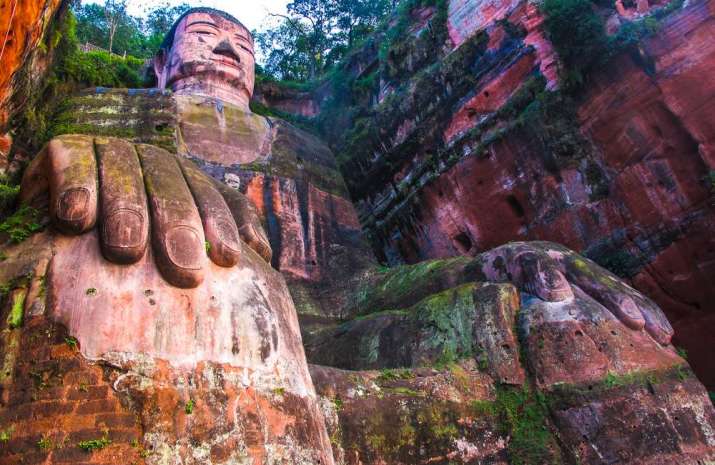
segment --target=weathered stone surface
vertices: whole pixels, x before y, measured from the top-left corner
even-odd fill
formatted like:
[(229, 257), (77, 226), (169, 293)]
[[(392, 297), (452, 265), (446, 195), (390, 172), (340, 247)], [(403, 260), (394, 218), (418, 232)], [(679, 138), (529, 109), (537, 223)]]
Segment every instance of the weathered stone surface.
[(312, 92), (295, 89), (287, 89), (271, 81), (256, 82), (256, 89), (252, 101), (276, 110), (305, 117), (315, 117), (319, 112), (319, 104), (314, 97)]
[[(0, 54), (3, 65), (0, 77), (0, 133), (5, 134), (13, 110), (19, 110), (8, 103), (16, 92), (20, 93), (28, 91), (28, 86), (32, 87), (32, 82), (41, 81), (49, 63), (48, 59), (39, 49), (40, 42), (45, 39), (44, 35), (62, 4), (62, 0), (32, 0), (28, 1), (4, 2), (0, 7), (0, 35), (3, 39)], [(23, 101), (28, 96), (22, 96)]]
[[(105, 365), (92, 363), (83, 357), (77, 349), (76, 343), (62, 326), (54, 323), (43, 317), (26, 315), (23, 327), (14, 329), (4, 328), (0, 340), (0, 350), (3, 355), (2, 373), (0, 377), (0, 426), (3, 436), (0, 458), (1, 464), (40, 463), (84, 463), (107, 464), (128, 461), (144, 463), (144, 452), (150, 452), (149, 445), (142, 442), (143, 430), (141, 418), (113, 387), (112, 368)], [(80, 445), (84, 442), (86, 448), (89, 441), (97, 441), (101, 446), (95, 451), (83, 449)], [(4, 322), (7, 314), (4, 310), (1, 315)]]
[[(55, 237), (45, 232), (9, 250), (2, 270), (12, 289), (24, 286), (43, 304), (26, 299), (19, 307), (26, 319), (22, 327), (7, 329), (3, 391), (10, 398), (21, 394), (30, 375), (12, 375), (18, 368), (18, 354), (25, 350), (51, 350), (47, 344), (65, 344), (73, 349), (78, 363), (106, 366), (104, 375), (111, 388), (108, 395), (121, 399), (126, 410), (121, 410), (116, 400), (109, 411), (139, 419), (131, 437), (110, 427), (107, 436), (117, 446), (147, 451), (146, 463), (159, 463), (180, 457), (182, 463), (228, 463), (241, 460), (272, 461), (276, 463), (331, 463), (328, 440), (305, 362), (295, 311), (283, 277), (247, 247), (243, 251), (240, 266), (229, 269), (209, 263), (204, 287), (183, 290), (170, 285), (157, 273), (150, 248), (142, 260), (128, 268), (102, 260), (96, 231), (77, 237)], [(35, 325), (50, 325), (67, 338), (48, 341), (35, 337), (21, 347), (15, 340)], [(104, 413), (102, 400), (80, 407), (68, 406), (66, 422), (82, 424), (84, 413)], [(46, 270), (38, 269), (38, 261), (45, 255), (53, 256)], [(0, 408), (3, 415), (10, 415), (14, 408), (5, 402)], [(75, 390), (82, 382), (75, 379), (62, 389)], [(32, 293), (33, 282), (42, 287), (42, 292)], [(101, 411), (88, 411), (96, 403)], [(45, 411), (51, 419), (56, 415), (50, 410)]]
[[(3, 247), (1, 332), (0, 417), (13, 422), (8, 430), (0, 421), (0, 463), (23, 461), (112, 463), (128, 459), (146, 463), (363, 464), (463, 463), (516, 464), (566, 463), (699, 464), (715, 460), (715, 418), (710, 400), (670, 342), (672, 328), (656, 305), (610, 273), (561, 246), (546, 242), (512, 243), (478, 254), (509, 239), (554, 236), (618, 268), (640, 285), (681, 304), (684, 316), (695, 306), (684, 299), (707, 287), (708, 261), (691, 257), (712, 238), (691, 233), (710, 226), (706, 187), (691, 182), (708, 164), (709, 128), (696, 100), (709, 101), (709, 91), (690, 99), (678, 93), (698, 73), (710, 71), (702, 59), (713, 12), (699, 3), (674, 19), (647, 46), (659, 65), (651, 76), (623, 57), (616, 82), (602, 82), (586, 97), (579, 120), (538, 121), (531, 127), (512, 120), (536, 93), (555, 84), (553, 54), (540, 32), (541, 19), (532, 3), (456, 2), (412, 11), (408, 31), (418, 45), (402, 44), (414, 57), (391, 56), (390, 73), (415, 75), (403, 100), (396, 82), (382, 84), (376, 101), (416, 111), (410, 115), (385, 112), (381, 148), (347, 172), (365, 220), (391, 262), (460, 254), (470, 255), (379, 269), (365, 247), (358, 219), (330, 149), (317, 138), (282, 121), (246, 112), (253, 74), (230, 88), (213, 88), (189, 79), (177, 86), (178, 93), (94, 90), (78, 98), (89, 112), (67, 113), (59, 122), (68, 130), (107, 135), (107, 127), (122, 129), (133, 142), (156, 142), (196, 162), (218, 182), (213, 183), (188, 162), (161, 164), (174, 158), (159, 149), (138, 145), (152, 217), (152, 234), (162, 233), (161, 211), (198, 211), (189, 220), (209, 238), (218, 228), (206, 217), (233, 214), (243, 241), (237, 265), (211, 240), (199, 256), (203, 282), (188, 290), (174, 287), (156, 269), (156, 242), (130, 266), (107, 263), (99, 252), (105, 236), (93, 230), (75, 238), (41, 232), (16, 247)], [(54, 222), (70, 221), (74, 233), (92, 228), (79, 195), (60, 216), (64, 194), (82, 187), (103, 202), (98, 222), (128, 188), (127, 200), (138, 204), (137, 183), (118, 182), (103, 194), (102, 187), (139, 168), (102, 171), (107, 157), (126, 155), (115, 140), (75, 136), (61, 140), (98, 147), (99, 184), (95, 183), (93, 157), (63, 158), (52, 144), (30, 167), (25, 199), (37, 196), (50, 184)], [(213, 83), (240, 54), (250, 62), (251, 49), (231, 50), (237, 43), (188, 46), (193, 24), (184, 17), (175, 54), (220, 63), (206, 67)], [(432, 34), (449, 34), (456, 46), (439, 67), (430, 67)], [(302, 312), (307, 352), (313, 361), (346, 369), (306, 365), (294, 302)], [(569, 150), (549, 154), (540, 131), (558, 138)], [(435, 19), (445, 6), (448, 31), (435, 32)], [(185, 71), (169, 59), (160, 80)], [(695, 38), (684, 60), (677, 35)], [(283, 102), (283, 111), (307, 111), (304, 103)], [(594, 146), (568, 153), (584, 141), (582, 129)], [(44, 155), (55, 161), (47, 172), (39, 166)], [(432, 157), (437, 141), (452, 150)], [(245, 29), (228, 17), (224, 30)], [(666, 93), (664, 81), (685, 75)], [(677, 277), (662, 277), (662, 270), (678, 270)], [(191, 256), (189, 247), (175, 247), (174, 252)], [(138, 116), (122, 122), (116, 111)], [(696, 277), (691, 263), (704, 264)], [(210, 11), (196, 17), (216, 21)], [(264, 236), (256, 210), (269, 233)]]
[(176, 102), (171, 98), (169, 93), (153, 89), (125, 89), (91, 88), (67, 98), (53, 124), (52, 133), (56, 135), (67, 134), (83, 134), (100, 136), (119, 137), (137, 143), (145, 143), (159, 146), (176, 153)]
[(208, 9), (194, 8), (186, 12), (176, 21), (161, 48), (153, 59), (153, 67), (158, 80), (158, 86), (163, 89), (170, 89), (178, 95), (200, 96), (223, 101), (246, 110), (253, 92), (255, 73), (255, 60), (252, 34), (240, 21), (224, 12)]
[(478, 372), (474, 363), (464, 362), (441, 369), (427, 368), (373, 371), (347, 371), (312, 365), (310, 369), (327, 423), (336, 462), (342, 464), (488, 463), (493, 464), (577, 463), (600, 464), (605, 462), (636, 464), (707, 463), (715, 457), (713, 434), (714, 411), (701, 384), (684, 369), (638, 372), (623, 376), (612, 375), (599, 382), (580, 385), (560, 384), (552, 390), (535, 393), (528, 388), (510, 388), (498, 385), (486, 375)]
[[(218, 181), (237, 180), (238, 187), (255, 205), (264, 223), (273, 253), (273, 265), (286, 275), (301, 313), (338, 315), (334, 306), (344, 306), (343, 283), (357, 271), (374, 265), (374, 259), (361, 231), (357, 216), (331, 152), (319, 139), (283, 121), (256, 115), (231, 105), (203, 97), (175, 96), (153, 90), (90, 89), (69, 100), (67, 112), (62, 113), (56, 133), (77, 132), (87, 134), (120, 136), (136, 142), (159, 145), (193, 160)], [(137, 118), (117, 117), (129, 114)]]
[(429, 296), (410, 307), (381, 311), (343, 323), (333, 329), (322, 329), (315, 333), (306, 333), (304, 337), (307, 356), (310, 362), (347, 369), (363, 369), (416, 367), (450, 362), (469, 357), (479, 360), (480, 367), (502, 383), (520, 385), (526, 378), (519, 362), (517, 336), (514, 332), (516, 314), (519, 309), (518, 293), (510, 284), (471, 284), (458, 286)]
[[(78, 135), (55, 138), (26, 172), (24, 199), (41, 203), (49, 183), (51, 205), (62, 211), (65, 194), (94, 181), (99, 170), (101, 183), (86, 188), (94, 197), (71, 206), (69, 220), (82, 219), (81, 235), (73, 238), (45, 232), (29, 241), (4, 250), (3, 284), (13, 291), (8, 323), (11, 336), (21, 330), (23, 316), (65, 328), (68, 343), (77, 349), (81, 359), (113, 368), (106, 373), (114, 392), (142, 423), (133, 447), (143, 453), (147, 463), (227, 463), (245, 461), (263, 463), (332, 464), (322, 413), (317, 408), (313, 386), (308, 374), (295, 309), (283, 277), (249, 247), (241, 245), (239, 264), (228, 268), (225, 263), (205, 260), (212, 252), (200, 242), (202, 285), (188, 289), (177, 288), (170, 275), (158, 273), (157, 247), (187, 255), (187, 244), (174, 241), (169, 232), (178, 225), (205, 231), (209, 238), (211, 217), (234, 214), (237, 219), (256, 212), (240, 203), (238, 192), (232, 192), (223, 214), (209, 195), (222, 196), (209, 179), (186, 160), (179, 162), (174, 156), (154, 146), (133, 144), (116, 139)], [(136, 156), (143, 172), (152, 218), (152, 236), (162, 236), (130, 265), (107, 262), (100, 253), (100, 243), (107, 240), (92, 228), (96, 216), (100, 224), (112, 208), (96, 210), (97, 196), (111, 203), (112, 189), (125, 189), (122, 202), (132, 201), (126, 189), (137, 187), (120, 177), (129, 173), (106, 172), (114, 156)], [(18, 290), (28, 286), (31, 299), (17, 300)], [(79, 408), (68, 412), (68, 421), (81, 421)], [(11, 394), (21, 388), (10, 378), (5, 389)], [(251, 219), (243, 228), (260, 229), (262, 225)], [(16, 360), (8, 353), (5, 365), (11, 369)], [(119, 441), (117, 434), (108, 432), (106, 441)], [(240, 232), (241, 237), (253, 238), (257, 233)], [(95, 146), (99, 156), (95, 164)], [(185, 218), (190, 209), (194, 216)]]
[(644, 374), (626, 379), (615, 377), (608, 378), (604, 384), (575, 387), (563, 386), (548, 395), (554, 420), (558, 427), (562, 438), (582, 464), (620, 463), (667, 464), (673, 463), (694, 465), (711, 461), (715, 452), (715, 436), (712, 426), (715, 421), (715, 412), (702, 386), (686, 372), (677, 371), (660, 374)]
[(519, 4), (519, 0), (503, 1), (456, 0), (449, 2), (449, 13), (448, 20), (450, 37), (455, 47), (461, 45), (477, 31), (483, 29), (504, 18)]
[[(642, 230), (675, 229), (674, 238), (649, 253), (643, 267), (637, 270), (632, 282), (651, 295), (668, 313), (677, 332), (683, 326), (683, 337), (677, 338), (677, 343), (697, 355), (714, 343), (712, 332), (705, 329), (712, 319), (714, 244), (711, 232), (715, 221), (708, 184), (703, 182), (713, 168), (712, 141), (715, 135), (711, 122), (715, 106), (715, 88), (710, 80), (702, 81), (702, 76), (712, 73), (715, 62), (715, 49), (711, 40), (713, 33), (713, 2), (698, 2), (670, 20), (659, 34), (645, 43), (644, 50), (653, 62), (655, 74), (650, 76), (629, 61), (621, 61), (608, 78), (603, 77), (589, 94), (588, 99), (579, 112), (585, 131), (601, 148), (605, 162), (619, 172), (615, 179), (614, 198), (623, 202), (630, 217), (629, 223)], [(700, 378), (708, 385), (715, 383), (712, 361), (699, 358), (695, 365)], [(694, 335), (692, 327), (699, 325), (703, 331)]]
[(232, 105), (228, 105), (216, 100), (198, 96), (176, 96), (180, 135), (179, 139), (183, 145), (181, 151), (192, 156), (217, 165), (228, 166), (251, 163), (268, 156), (274, 136), (270, 121), (266, 118)]
[(581, 384), (603, 379), (610, 373), (623, 374), (638, 370), (663, 370), (681, 363), (681, 359), (675, 354), (673, 349), (660, 346), (643, 331), (631, 331), (618, 322), (602, 305), (580, 292), (574, 302), (544, 302), (537, 299), (526, 302), (522, 309), (521, 325), (524, 332), (527, 359), (539, 386), (549, 386), (560, 383)]
[(462, 463), (508, 464), (507, 435), (496, 428), (496, 415), (488, 409), (479, 408), (494, 401), (496, 396), (490, 379), (467, 363), (462, 366), (456, 365), (448, 370), (419, 369), (376, 372), (353, 372), (312, 365), (310, 369), (328, 422), (336, 463), (345, 465), (389, 463), (393, 464)]
[[(475, 255), (510, 240), (549, 240), (565, 244), (606, 266), (651, 297), (666, 311), (676, 330), (675, 343), (691, 352), (696, 372), (709, 386), (714, 384), (711, 357), (703, 356), (714, 343), (707, 324), (712, 321), (713, 229), (715, 225), (711, 189), (714, 88), (702, 77), (712, 75), (715, 52), (713, 45), (713, 1), (692, 2), (662, 20), (657, 33), (643, 40), (639, 59), (627, 54), (611, 61), (602, 73), (595, 75), (577, 101), (533, 100), (536, 93), (557, 87), (556, 57), (542, 29), (543, 18), (535, 5), (525, 2), (462, 1), (448, 2), (447, 26), (454, 50), (426, 61), (421, 49), (396, 48), (406, 56), (391, 57), (389, 62), (419, 63), (419, 71), (382, 75), (379, 97), (360, 107), (369, 117), (356, 121), (357, 129), (338, 134), (330, 143), (349, 150), (340, 154), (346, 178), (362, 222), (380, 259), (394, 265), (465, 254)], [(378, 59), (374, 53), (358, 57), (373, 62), (350, 63), (347, 71), (367, 69)], [(466, 81), (451, 77), (450, 71), (456, 62)], [(357, 138), (355, 145), (344, 145), (341, 136)], [(638, 9), (641, 16), (656, 4)], [(464, 63), (479, 63), (467, 72)]]
[[(300, 313), (338, 315), (333, 307), (336, 300), (340, 301), (344, 281), (360, 270), (373, 265), (374, 260), (361, 231), (357, 216), (331, 152), (319, 139), (283, 121), (256, 115), (217, 102), (177, 96), (179, 102), (179, 127), (180, 153), (195, 160), (207, 172), (219, 181), (225, 181), (228, 176), (237, 176), (240, 181), (239, 190), (252, 200), (262, 218), (274, 253), (272, 264), (287, 277)], [(216, 142), (206, 143), (207, 138)]]
[[(367, 314), (342, 323), (311, 321), (304, 325), (306, 350), (310, 361), (350, 370), (382, 367), (382, 372), (343, 371), (312, 365), (311, 374), (319, 392), (337, 463), (470, 463), (474, 460), (494, 463), (600, 463), (605, 459), (635, 464), (696, 463), (714, 459), (713, 410), (707, 393), (672, 346), (658, 344), (647, 329), (656, 315), (648, 314), (648, 303), (635, 293), (608, 294), (616, 289), (630, 289), (608, 272), (557, 245), (541, 243), (513, 243), (470, 261), (465, 258), (441, 260), (391, 269), (367, 277), (365, 290), (356, 294), (359, 310)], [(544, 293), (523, 275), (530, 266), (510, 261), (508, 250), (523, 256), (525, 246), (542, 249), (560, 263), (573, 291), (571, 297), (546, 301), (522, 291), (521, 300), (512, 284), (459, 284), (476, 278), (498, 280), (501, 266), (510, 280), (536, 293)], [(452, 422), (456, 428), (445, 428), (432, 423), (447, 414), (460, 416)], [(477, 376), (488, 396), (464, 389)], [(644, 320), (637, 324), (631, 305), (641, 306)], [(501, 451), (491, 456), (498, 448), (484, 438), (499, 438)], [(535, 268), (548, 276), (547, 260)], [(390, 307), (364, 307), (365, 303), (389, 303)], [(488, 433), (482, 429), (484, 417), (488, 418)], [(417, 451), (406, 445), (425, 444)], [(422, 296), (423, 287), (436, 294)], [(449, 404), (442, 402), (448, 392)], [(552, 439), (558, 434), (560, 446)]]

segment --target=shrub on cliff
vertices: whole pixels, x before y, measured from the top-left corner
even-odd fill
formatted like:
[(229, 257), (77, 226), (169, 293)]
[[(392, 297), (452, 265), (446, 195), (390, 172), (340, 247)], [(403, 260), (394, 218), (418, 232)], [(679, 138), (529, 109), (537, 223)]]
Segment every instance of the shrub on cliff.
[(603, 58), (608, 50), (608, 39), (605, 32), (603, 21), (594, 9), (593, 3), (589, 0), (544, 0), (541, 8), (546, 17), (545, 24), (548, 38), (552, 43), (563, 63), (562, 79), (566, 88), (576, 88), (580, 86), (588, 74)]
[[(15, 142), (27, 153), (37, 152), (52, 135), (50, 128), (58, 106), (69, 95), (84, 87), (100, 86), (113, 87), (143, 87), (141, 69), (144, 65), (144, 60), (129, 56), (125, 58), (103, 52), (94, 52), (84, 53), (79, 48), (76, 33), (77, 21), (71, 11), (63, 10), (51, 25), (37, 52), (52, 59), (50, 70), (44, 80), (35, 84), (36, 80), (29, 77), (19, 79), (27, 83), (22, 106), (24, 110), (18, 119), (15, 129)], [(20, 72), (30, 74), (32, 70), (28, 67)]]
[(76, 34), (77, 20), (70, 10), (60, 27), (61, 37), (57, 41), (55, 49), (53, 77), (58, 80), (73, 83), (77, 86), (134, 87), (141, 87), (143, 83), (140, 72), (145, 60), (131, 56), (122, 57), (103, 51), (81, 52)]
[[(596, 5), (590, 0), (544, 0), (540, 7), (545, 17), (545, 27), (547, 35), (557, 52), (563, 65), (562, 76), (564, 90), (573, 92), (581, 88), (589, 74), (615, 56), (625, 51), (637, 51), (637, 46), (641, 40), (655, 33), (660, 25), (660, 21), (683, 6), (684, 0), (672, 0), (668, 3), (654, 9), (645, 16), (633, 21), (624, 21), (616, 33), (610, 36), (606, 35), (604, 21), (597, 11)], [(649, 66), (644, 57), (638, 57), (642, 65)], [(599, 2), (600, 7), (606, 6)]]
[(144, 60), (130, 56), (124, 58), (116, 56), (110, 56), (108, 52), (98, 51), (84, 53), (77, 51), (64, 62), (64, 69), (68, 78), (72, 79), (79, 84), (85, 86), (122, 87), (134, 88), (143, 86), (144, 80), (141, 76), (141, 69), (144, 65)]

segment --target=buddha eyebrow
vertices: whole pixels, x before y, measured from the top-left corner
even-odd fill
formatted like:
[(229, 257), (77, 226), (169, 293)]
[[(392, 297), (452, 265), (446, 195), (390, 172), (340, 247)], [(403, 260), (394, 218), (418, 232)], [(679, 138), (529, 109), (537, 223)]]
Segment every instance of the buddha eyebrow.
[(212, 27), (216, 29), (218, 29), (218, 26), (217, 26), (213, 23), (206, 21), (196, 21), (187, 25), (187, 28), (191, 26), (199, 24), (203, 25), (207, 25)]

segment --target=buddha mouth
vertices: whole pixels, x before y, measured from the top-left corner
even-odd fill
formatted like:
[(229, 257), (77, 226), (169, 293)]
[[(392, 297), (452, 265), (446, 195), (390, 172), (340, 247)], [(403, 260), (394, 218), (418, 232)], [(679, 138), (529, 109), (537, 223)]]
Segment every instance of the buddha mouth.
[(189, 80), (198, 80), (202, 81), (211, 80), (216, 86), (216, 80), (222, 81), (223, 85), (227, 87), (241, 88), (245, 87), (249, 76), (248, 71), (244, 69), (241, 65), (233, 64), (228, 64), (221, 60), (212, 58), (199, 61), (194, 61), (182, 63), (180, 67), (170, 74), (165, 85), (172, 88), (180, 81)]
[(211, 61), (230, 67), (240, 70), (241, 68), (240, 64), (240, 60), (236, 58), (229, 54), (214, 53), (212, 57), (211, 56)]

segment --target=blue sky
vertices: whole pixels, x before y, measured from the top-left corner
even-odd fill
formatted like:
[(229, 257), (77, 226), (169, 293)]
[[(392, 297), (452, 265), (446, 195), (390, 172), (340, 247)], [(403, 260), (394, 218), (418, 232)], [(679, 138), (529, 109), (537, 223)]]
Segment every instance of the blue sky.
[[(250, 29), (260, 30), (264, 20), (268, 13), (284, 13), (287, 4), (290, 0), (183, 0), (187, 3), (193, 6), (207, 6), (223, 10), (231, 14), (241, 21)], [(142, 16), (145, 9), (154, 7), (153, 6), (164, 3), (157, 0), (129, 0), (128, 3), (130, 14), (137, 16)], [(83, 3), (97, 3), (104, 4), (103, 0), (83, 0)], [(171, 4), (178, 4), (183, 2), (181, 0), (169, 0)]]

